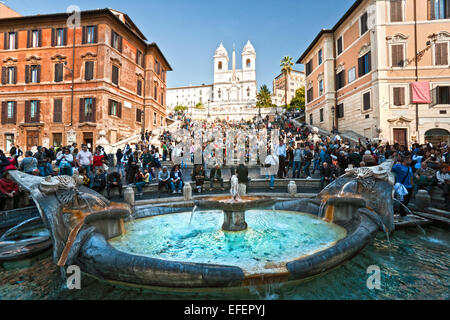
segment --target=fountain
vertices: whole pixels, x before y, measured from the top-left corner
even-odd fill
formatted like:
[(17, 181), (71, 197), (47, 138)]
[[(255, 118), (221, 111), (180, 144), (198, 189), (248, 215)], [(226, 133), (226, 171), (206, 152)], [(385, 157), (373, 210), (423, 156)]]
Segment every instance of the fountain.
[[(53, 261), (61, 267), (76, 265), (85, 273), (99, 279), (119, 284), (144, 287), (184, 290), (248, 287), (271, 283), (309, 279), (332, 269), (355, 256), (375, 237), (380, 229), (388, 233), (394, 231), (393, 216), (393, 178), (391, 172), (392, 160), (378, 167), (351, 170), (331, 184), (315, 198), (286, 201), (254, 196), (239, 196), (237, 180), (233, 178), (230, 196), (212, 197), (192, 202), (188, 207), (170, 206), (163, 202), (158, 206), (136, 207), (133, 212), (128, 205), (111, 204), (108, 200), (90, 190), (78, 185), (75, 178), (65, 177), (45, 179), (26, 175), (20, 172), (11, 172), (12, 178), (31, 194), (51, 235), (53, 243)], [(131, 213), (133, 217), (133, 223), (126, 223)]]

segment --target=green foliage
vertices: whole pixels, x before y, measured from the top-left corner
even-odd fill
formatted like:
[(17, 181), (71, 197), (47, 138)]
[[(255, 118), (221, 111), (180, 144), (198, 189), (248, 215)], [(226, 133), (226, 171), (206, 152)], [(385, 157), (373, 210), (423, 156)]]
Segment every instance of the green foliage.
[(262, 108), (267, 108), (274, 107), (273, 103), (272, 105), (271, 93), (267, 86), (268, 85), (262, 85), (259, 92), (257, 96), (257, 107)]
[(188, 110), (188, 107), (180, 105), (177, 105), (174, 109), (175, 112), (182, 112)]
[(303, 112), (305, 109), (305, 87), (301, 87), (296, 90), (296, 92), (295, 96), (292, 100), (290, 104), (287, 108), (288, 110), (293, 109), (297, 109), (301, 112)]
[(205, 105), (204, 107), (203, 103), (200, 102), (196, 104), (195, 108), (198, 109), (205, 109)]
[(292, 60), (292, 57), (286, 56), (282, 58), (280, 66), (281, 68), (281, 72), (284, 74), (285, 78), (285, 108), (287, 109), (289, 108), (287, 104), (288, 94), (288, 75), (290, 75), (293, 69), (293, 66), (294, 64)]

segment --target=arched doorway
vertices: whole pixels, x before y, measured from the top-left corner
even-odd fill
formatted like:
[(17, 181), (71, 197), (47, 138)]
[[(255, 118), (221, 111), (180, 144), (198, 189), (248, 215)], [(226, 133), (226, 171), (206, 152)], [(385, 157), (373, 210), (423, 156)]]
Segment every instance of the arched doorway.
[(432, 129), (427, 131), (425, 134), (425, 140), (430, 142), (434, 145), (438, 145), (442, 142), (444, 142), (448, 144), (450, 143), (450, 132), (447, 130), (439, 128), (435, 128), (437, 129)]

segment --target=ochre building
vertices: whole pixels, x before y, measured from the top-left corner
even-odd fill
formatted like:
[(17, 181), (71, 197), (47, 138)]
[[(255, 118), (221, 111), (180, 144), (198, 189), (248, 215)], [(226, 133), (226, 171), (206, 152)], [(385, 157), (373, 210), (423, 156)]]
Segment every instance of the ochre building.
[(110, 9), (101, 9), (81, 12), (78, 26), (74, 27), (68, 13), (28, 16), (17, 16), (10, 14), (0, 20), (0, 62), (2, 69), (0, 92), (1, 109), (0, 148), (7, 151), (13, 143), (28, 151), (34, 146), (66, 145), (74, 142), (95, 145), (101, 131), (105, 131), (107, 140), (112, 144), (139, 134), (146, 130), (152, 130), (164, 125), (166, 121), (166, 73), (172, 69), (161, 51), (155, 43), (148, 43), (146, 38), (126, 14)]

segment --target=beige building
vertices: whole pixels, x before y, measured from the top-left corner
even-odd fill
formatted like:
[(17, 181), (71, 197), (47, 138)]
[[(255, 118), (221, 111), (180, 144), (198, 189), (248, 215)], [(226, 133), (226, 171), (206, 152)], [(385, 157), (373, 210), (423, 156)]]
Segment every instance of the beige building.
[[(297, 62), (305, 65), (306, 79), (306, 122), (327, 130), (337, 129), (342, 132), (353, 131), (370, 138), (392, 143), (398, 142), (409, 145), (414, 141), (423, 143), (428, 140), (449, 142), (450, 120), (450, 49), (450, 0), (357, 0), (332, 29), (323, 29), (301, 56)], [(429, 83), (431, 103), (423, 104), (412, 104), (411, 84), (416, 81)]]
[[(285, 96), (286, 76), (282, 73), (276, 77), (273, 81), (273, 86), (272, 103), (278, 106), (286, 105)], [(287, 83), (288, 87), (288, 105), (295, 96), (295, 93), (298, 88), (305, 86), (305, 73), (301, 71), (293, 70), (289, 76), (288, 74), (288, 79)]]

